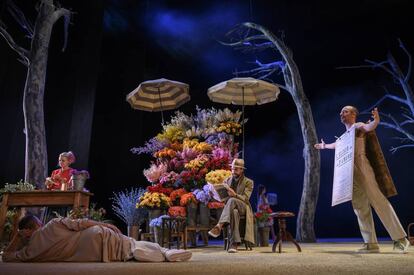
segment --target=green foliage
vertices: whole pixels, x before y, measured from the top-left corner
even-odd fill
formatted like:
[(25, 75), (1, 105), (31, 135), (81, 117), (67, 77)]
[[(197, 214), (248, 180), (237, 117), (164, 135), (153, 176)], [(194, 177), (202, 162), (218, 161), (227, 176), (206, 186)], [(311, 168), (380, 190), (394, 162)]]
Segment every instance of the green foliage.
[[(91, 203), (90, 207), (88, 208), (84, 208), (80, 207), (78, 208), (74, 208), (69, 212), (67, 216), (68, 218), (77, 219), (81, 219), (85, 218), (97, 221), (108, 223), (112, 223), (112, 221), (110, 220), (105, 219), (106, 211), (105, 209), (101, 207), (102, 208), (97, 209), (96, 203)], [(58, 217), (62, 217), (60, 214), (55, 211), (53, 213)]]
[(25, 183), (22, 179), (15, 184), (13, 184), (5, 183), (4, 187), (0, 189), (0, 193), (9, 192), (27, 191), (31, 191), (35, 190), (35, 186), (33, 184), (26, 182)]

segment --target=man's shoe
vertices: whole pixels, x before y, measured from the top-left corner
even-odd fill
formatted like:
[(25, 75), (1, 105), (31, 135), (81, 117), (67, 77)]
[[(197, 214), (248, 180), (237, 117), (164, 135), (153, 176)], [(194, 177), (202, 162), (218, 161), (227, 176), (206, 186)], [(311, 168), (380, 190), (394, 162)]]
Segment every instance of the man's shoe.
[(378, 253), (380, 252), (379, 247), (377, 243), (364, 243), (362, 247), (355, 252), (362, 253)]
[(215, 238), (216, 238), (220, 235), (221, 231), (220, 227), (216, 225), (217, 226), (215, 226), (209, 231), (208, 232), (209, 235)]
[(230, 246), (232, 247), (228, 249), (228, 253), (237, 253), (238, 252), (237, 248), (237, 244), (234, 244)]
[(399, 253), (406, 254), (404, 253), (408, 253), (408, 247), (410, 246), (410, 242), (405, 238), (401, 239), (396, 241), (394, 241), (393, 250)]

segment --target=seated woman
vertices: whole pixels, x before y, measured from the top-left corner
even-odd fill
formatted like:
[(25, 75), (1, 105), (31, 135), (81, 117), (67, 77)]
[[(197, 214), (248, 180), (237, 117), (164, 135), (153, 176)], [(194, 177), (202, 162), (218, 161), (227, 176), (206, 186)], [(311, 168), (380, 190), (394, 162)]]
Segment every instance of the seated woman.
[(72, 168), (71, 169), (70, 165), (75, 162), (75, 155), (70, 151), (68, 152), (64, 152), (59, 155), (58, 163), (59, 169), (52, 171), (51, 177), (46, 178), (45, 184), (48, 190), (63, 190), (61, 191), (73, 189), (73, 184), (71, 179), (72, 173), (76, 170)]

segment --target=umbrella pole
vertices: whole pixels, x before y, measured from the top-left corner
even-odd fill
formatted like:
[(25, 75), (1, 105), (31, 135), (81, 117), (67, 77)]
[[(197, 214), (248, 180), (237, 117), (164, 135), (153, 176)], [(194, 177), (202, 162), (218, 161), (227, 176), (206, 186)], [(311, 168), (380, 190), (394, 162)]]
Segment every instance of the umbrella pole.
[(161, 97), (160, 88), (161, 87), (158, 87), (158, 91), (160, 104), (161, 111), (162, 125), (164, 125), (163, 109)]
[(244, 99), (244, 86), (242, 86), (242, 124), (243, 122), (242, 129), (242, 143), (243, 141), (242, 150), (242, 159), (244, 159), (245, 149), (244, 151), (245, 145), (245, 126), (244, 119), (245, 115), (244, 106), (245, 108)]

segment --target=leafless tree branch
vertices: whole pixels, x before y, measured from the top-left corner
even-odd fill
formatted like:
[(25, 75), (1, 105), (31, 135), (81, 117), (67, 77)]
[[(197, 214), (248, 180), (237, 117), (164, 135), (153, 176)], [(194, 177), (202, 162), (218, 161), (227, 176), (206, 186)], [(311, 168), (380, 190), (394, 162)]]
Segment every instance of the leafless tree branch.
[(4, 25), (0, 20), (0, 35), (5, 39), (8, 44), (20, 57), (19, 61), (23, 63), (24, 65), (28, 67), (30, 65), (29, 52), (25, 49), (17, 44), (12, 37), (7, 31), (5, 27), (3, 27)]
[(412, 68), (412, 57), (408, 50), (406, 48), (402, 41), (399, 39), (398, 38), (399, 44), (399, 45), (403, 50), (407, 56), (408, 60), (408, 67), (407, 72), (404, 79), (407, 83), (408, 82), (411, 76)]
[(11, 15), (23, 29), (26, 33), (26, 36), (30, 39), (34, 38), (33, 37), (34, 32), (33, 25), (30, 21), (26, 19), (26, 17), (22, 11), (17, 7), (13, 1), (9, 0), (7, 2), (7, 8), (9, 12)]
[(400, 97), (395, 95), (390, 94), (386, 94), (374, 104), (368, 108), (361, 112), (361, 113), (365, 113), (369, 112), (376, 107), (378, 107), (384, 100), (388, 98), (398, 102), (406, 105), (408, 104), (406, 99)]
[(393, 153), (394, 153), (398, 150), (402, 148), (414, 147), (414, 144), (405, 144), (407, 145), (402, 145), (395, 147), (391, 147), (390, 151)]
[(67, 47), (68, 35), (68, 30), (70, 22), (71, 16), (71, 11), (68, 10), (64, 8), (58, 8), (53, 14), (53, 22), (56, 22), (59, 18), (63, 16), (64, 18), (64, 44), (62, 50), (62, 52), (65, 51), (66, 47)]

